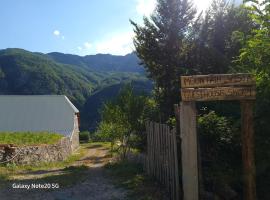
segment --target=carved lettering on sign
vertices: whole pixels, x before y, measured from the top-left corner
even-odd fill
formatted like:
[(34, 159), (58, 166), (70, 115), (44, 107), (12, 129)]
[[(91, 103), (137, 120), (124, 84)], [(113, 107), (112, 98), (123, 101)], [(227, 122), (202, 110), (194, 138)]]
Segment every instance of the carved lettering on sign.
[(228, 86), (250, 86), (255, 85), (255, 79), (253, 75), (249, 74), (221, 74), (213, 75), (215, 74), (211, 75), (206, 75), (186, 76), (181, 76), (181, 87), (184, 88), (195, 88), (212, 87), (216, 87), (223, 86), (221, 87)]
[(225, 100), (236, 100), (249, 99), (251, 100), (256, 98), (256, 91), (254, 87), (218, 87), (216, 88), (197, 88), (199, 89), (189, 88), (181, 89), (182, 99), (184, 101), (206, 101)]

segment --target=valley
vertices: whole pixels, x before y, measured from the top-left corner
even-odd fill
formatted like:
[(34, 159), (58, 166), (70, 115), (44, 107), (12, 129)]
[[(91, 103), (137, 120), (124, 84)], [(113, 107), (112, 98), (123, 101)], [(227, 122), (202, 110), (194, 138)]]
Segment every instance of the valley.
[(55, 52), (47, 54), (32, 52), (21, 49), (10, 48), (8, 49), (0, 50), (0, 95), (40, 95), (57, 94), (66, 95), (79, 109), (81, 113), (81, 130), (94, 130), (99, 120), (99, 110), (105, 100), (107, 101), (115, 97), (124, 84), (131, 83), (135, 90), (139, 91), (143, 91), (148, 94), (152, 91), (152, 84), (147, 77), (143, 67), (139, 65), (139, 60), (134, 52), (125, 56), (115, 56), (108, 54), (101, 54), (85, 56), (80, 56)]

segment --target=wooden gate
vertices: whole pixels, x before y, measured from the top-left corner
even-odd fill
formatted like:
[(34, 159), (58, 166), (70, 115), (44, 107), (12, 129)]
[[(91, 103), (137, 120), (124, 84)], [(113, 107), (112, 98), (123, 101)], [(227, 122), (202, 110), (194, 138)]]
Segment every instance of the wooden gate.
[(170, 195), (170, 199), (175, 200), (179, 200), (180, 196), (179, 176), (178, 167), (177, 145), (176, 138), (176, 129), (174, 128), (171, 130), (169, 126), (153, 122), (146, 122), (147, 142), (147, 154), (145, 162), (145, 166), (146, 171), (149, 175), (154, 177), (162, 183), (168, 190)]
[(237, 100), (241, 102), (242, 132), (242, 146), (243, 168), (244, 200), (256, 200), (256, 185), (255, 172), (254, 149), (253, 107), (254, 102), (256, 98), (255, 78), (250, 74), (220, 74), (216, 75), (212, 74), (210, 75), (182, 76), (181, 79), (181, 93), (182, 101), (180, 107), (181, 146), (182, 158), (182, 174), (183, 196), (183, 200), (198, 200), (200, 195), (199, 192), (199, 180), (198, 157), (197, 152), (198, 150), (196, 124), (196, 108), (195, 103), (198, 101), (214, 101)]

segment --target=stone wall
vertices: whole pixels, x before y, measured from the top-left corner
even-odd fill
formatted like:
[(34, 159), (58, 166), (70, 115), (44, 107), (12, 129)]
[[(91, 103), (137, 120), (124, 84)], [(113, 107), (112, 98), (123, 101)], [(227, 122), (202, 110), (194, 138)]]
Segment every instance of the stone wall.
[(58, 143), (50, 145), (27, 146), (20, 147), (14, 146), (12, 146), (0, 147), (0, 163), (8, 161), (9, 163), (22, 164), (31, 164), (39, 162), (49, 162), (62, 161), (66, 159), (72, 152), (71, 146), (71, 142), (69, 137), (63, 137)]
[(78, 117), (76, 114), (74, 117), (74, 127), (73, 132), (70, 139), (71, 139), (71, 146), (72, 152), (76, 150), (79, 146), (79, 124)]

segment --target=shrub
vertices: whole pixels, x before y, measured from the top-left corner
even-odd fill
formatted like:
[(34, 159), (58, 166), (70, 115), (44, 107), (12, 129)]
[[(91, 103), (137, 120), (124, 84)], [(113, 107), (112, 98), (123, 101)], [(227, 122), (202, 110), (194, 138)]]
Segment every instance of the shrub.
[(82, 131), (84, 132), (80, 132), (79, 135), (79, 140), (82, 141), (88, 142), (90, 138), (90, 135), (88, 131)]
[(235, 189), (236, 191), (241, 192), (239, 186), (241, 182), (242, 177), (241, 176), (242, 169), (241, 162), (242, 162), (241, 155), (240, 136), (239, 131), (236, 127), (234, 122), (226, 117), (217, 115), (214, 111), (210, 111), (209, 113), (199, 117), (198, 122), (199, 135), (200, 147), (200, 151), (204, 183), (205, 189), (214, 193), (224, 187), (229, 186)]

